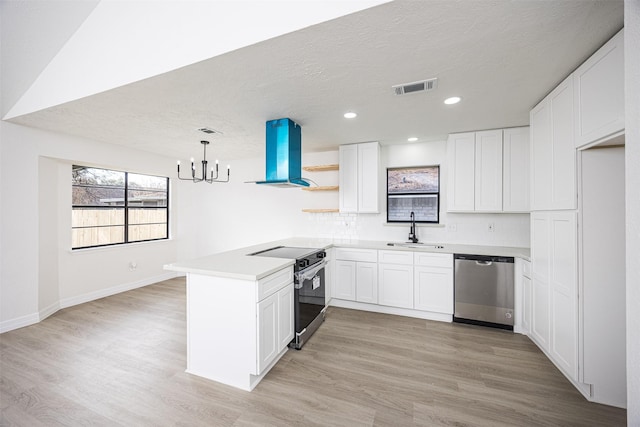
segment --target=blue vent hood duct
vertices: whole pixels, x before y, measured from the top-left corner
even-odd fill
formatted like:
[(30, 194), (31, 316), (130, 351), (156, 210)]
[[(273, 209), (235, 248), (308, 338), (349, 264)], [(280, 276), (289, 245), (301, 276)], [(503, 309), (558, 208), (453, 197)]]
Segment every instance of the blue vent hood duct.
[(255, 182), (258, 184), (263, 184), (284, 187), (308, 187), (309, 183), (301, 177), (301, 127), (289, 118), (283, 118), (266, 122), (266, 180)]

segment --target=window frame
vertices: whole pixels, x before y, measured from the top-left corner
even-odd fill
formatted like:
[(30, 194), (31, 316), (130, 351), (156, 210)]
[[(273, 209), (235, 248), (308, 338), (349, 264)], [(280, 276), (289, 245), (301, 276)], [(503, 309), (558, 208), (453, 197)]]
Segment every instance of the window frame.
[[(436, 221), (415, 220), (415, 223), (426, 224), (440, 224), (441, 191), (441, 167), (438, 163), (432, 165), (411, 166), (393, 167), (387, 167), (386, 170), (386, 222), (389, 224), (403, 224), (410, 223), (411, 219), (405, 220), (391, 220), (389, 214), (389, 201), (392, 196), (425, 196), (436, 195)], [(389, 193), (389, 171), (396, 170), (427, 169), (425, 168), (437, 168), (438, 182), (438, 191), (405, 192), (399, 193)]]
[[(123, 188), (124, 194), (122, 206), (79, 205), (74, 205), (72, 195), (71, 212), (75, 209), (105, 210), (114, 209), (123, 209), (123, 216), (124, 220), (122, 225), (124, 238), (122, 242), (111, 243), (87, 246), (74, 247), (72, 240), (71, 245), (72, 251), (96, 248), (109, 247), (165, 240), (169, 240), (170, 222), (170, 178), (163, 176), (124, 171), (106, 168), (73, 164), (72, 169), (77, 167), (89, 169), (96, 169), (124, 174), (124, 184)], [(166, 212), (166, 224), (165, 237), (149, 239), (129, 241), (129, 209), (164, 209)], [(159, 178), (166, 180), (166, 206), (143, 206), (129, 205), (129, 174)], [(71, 189), (75, 186), (94, 187), (100, 187), (109, 188), (109, 186), (101, 185), (94, 185), (74, 184), (72, 177)], [(72, 224), (71, 231), (75, 229), (92, 228), (111, 227), (110, 225), (100, 226), (76, 227)], [(135, 225), (148, 225), (146, 224), (132, 224)], [(151, 224), (163, 224), (161, 223), (148, 223)]]

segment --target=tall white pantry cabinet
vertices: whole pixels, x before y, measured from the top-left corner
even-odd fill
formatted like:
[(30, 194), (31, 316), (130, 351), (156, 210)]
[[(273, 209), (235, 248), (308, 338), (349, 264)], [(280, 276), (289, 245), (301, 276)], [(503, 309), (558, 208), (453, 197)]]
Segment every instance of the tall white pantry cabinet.
[[(624, 259), (624, 238), (608, 239), (609, 249), (598, 249), (599, 244), (587, 237), (600, 232), (602, 242), (620, 228), (608, 219), (618, 218), (624, 210), (624, 200), (603, 195), (599, 204), (597, 197), (609, 185), (611, 193), (621, 193), (610, 177), (616, 174), (614, 163), (590, 162), (601, 167), (583, 170), (581, 153), (608, 151), (603, 146), (624, 143), (624, 114), (622, 78), (623, 62), (622, 48), (623, 34), (622, 30), (530, 111), (531, 175), (531, 291), (524, 293), (526, 307), (531, 306), (530, 337), (589, 400), (626, 408), (626, 385), (625, 364), (619, 362), (619, 355), (625, 353), (624, 331), (624, 278), (616, 273), (620, 268), (620, 259)], [(598, 218), (585, 228), (582, 222), (590, 218)], [(615, 252), (618, 256), (612, 257), (606, 252)], [(597, 150), (581, 151), (598, 146)], [(594, 174), (603, 176), (599, 180)]]

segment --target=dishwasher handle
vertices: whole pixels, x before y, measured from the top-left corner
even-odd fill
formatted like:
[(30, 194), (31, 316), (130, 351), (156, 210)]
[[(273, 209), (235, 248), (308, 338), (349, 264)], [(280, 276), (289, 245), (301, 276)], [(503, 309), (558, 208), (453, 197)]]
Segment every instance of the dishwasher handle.
[(454, 260), (461, 260), (481, 262), (477, 265), (491, 265), (489, 264), (479, 264), (482, 263), (488, 262), (491, 263), (514, 263), (514, 257), (500, 256), (477, 255), (473, 254), (454, 254)]
[(483, 266), (490, 266), (494, 263), (491, 261), (486, 261), (479, 260), (475, 261), (476, 265)]

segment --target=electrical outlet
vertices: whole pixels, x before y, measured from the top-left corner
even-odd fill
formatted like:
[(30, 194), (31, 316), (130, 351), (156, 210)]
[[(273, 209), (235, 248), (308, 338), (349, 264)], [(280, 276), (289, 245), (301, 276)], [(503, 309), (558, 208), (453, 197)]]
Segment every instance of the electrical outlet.
[(489, 223), (488, 226), (488, 230), (489, 232), (493, 232), (495, 231), (495, 227), (494, 223)]
[(129, 270), (132, 271), (136, 270), (137, 268), (137, 263), (135, 261), (131, 261), (129, 264)]
[(457, 225), (453, 223), (451, 223), (447, 225), (447, 230), (450, 232), (456, 232), (457, 230)]

